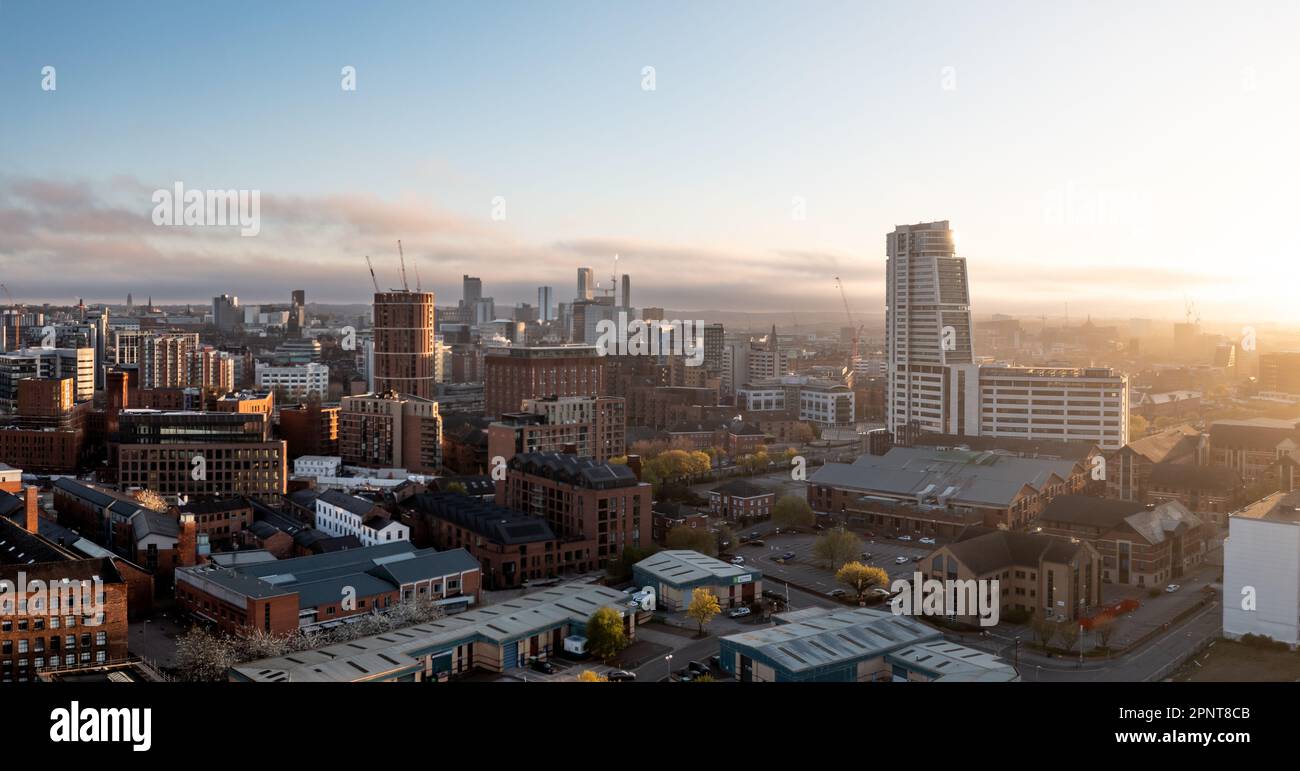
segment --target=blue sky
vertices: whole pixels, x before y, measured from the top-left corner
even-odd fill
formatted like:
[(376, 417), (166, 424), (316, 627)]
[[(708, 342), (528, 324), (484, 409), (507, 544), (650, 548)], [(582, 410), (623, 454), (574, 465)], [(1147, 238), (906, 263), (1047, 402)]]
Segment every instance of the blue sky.
[[(894, 224), (949, 218), (970, 265), (977, 312), (1091, 312), (1124, 316), (1178, 316), (1189, 294), (1209, 317), (1300, 321), (1300, 315), (1276, 288), (1278, 273), (1296, 278), (1293, 180), (1300, 163), (1294, 137), (1300, 66), (1292, 38), (1300, 13), (1295, 3), (1068, 2), (705, 2), (73, 3), (0, 1), (0, 221), (0, 276), (26, 299), (66, 300), (77, 295), (120, 301), (126, 290), (164, 300), (201, 300), (225, 291), (271, 301), (302, 285), (315, 300), (365, 301), (364, 254), (371, 254), (392, 285), (397, 237), (445, 302), (458, 298), (460, 273), (477, 273), (500, 303), (532, 299), (535, 285), (552, 283), (567, 301), (579, 264), (607, 276), (616, 252), (631, 275), (637, 303), (682, 308), (823, 310), (837, 299), (831, 277), (843, 275), (859, 311), (880, 310), (884, 235)], [(265, 197), (262, 235), (250, 240), (229, 232), (160, 232), (149, 223), (150, 193), (180, 180), (189, 188), (256, 189)], [(57, 91), (41, 91), (41, 67), (57, 67)], [(357, 91), (340, 89), (341, 67), (357, 68)], [(497, 195), (507, 203), (504, 222), (489, 217)], [(655, 91), (641, 89), (645, 66), (655, 67)], [(806, 219), (791, 217), (795, 198), (803, 199)]]

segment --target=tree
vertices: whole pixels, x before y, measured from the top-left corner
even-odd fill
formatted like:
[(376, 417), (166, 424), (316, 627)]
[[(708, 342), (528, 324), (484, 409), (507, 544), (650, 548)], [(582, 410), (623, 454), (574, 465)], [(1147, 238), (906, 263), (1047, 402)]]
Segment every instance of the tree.
[(467, 491), (464, 485), (460, 482), (452, 482), (447, 484), (445, 490), (450, 493), (457, 493), (462, 495), (466, 495)]
[(702, 673), (697, 675), (693, 678), (691, 682), (714, 682), (715, 680), (711, 674), (707, 673)]
[(725, 549), (733, 547), (737, 544), (737, 537), (735, 531), (729, 526), (724, 524), (720, 526), (717, 535), (717, 542), (719, 553)]
[(609, 607), (598, 609), (589, 619), (586, 626), (587, 648), (592, 654), (604, 660), (611, 658), (628, 645), (628, 641), (622, 618), (619, 612)]
[(1110, 643), (1119, 626), (1119, 622), (1116, 617), (1106, 614), (1098, 617), (1093, 627), (1093, 631), (1101, 647), (1106, 648), (1109, 655)]
[(793, 440), (801, 444), (807, 443), (817, 438), (817, 432), (814, 427), (807, 423), (799, 423), (793, 428), (792, 435)]
[(877, 586), (886, 586), (889, 582), (889, 575), (884, 569), (865, 565), (857, 561), (851, 561), (844, 564), (836, 574), (836, 580), (854, 591), (858, 602), (862, 600), (870, 589)]
[(176, 644), (175, 661), (178, 672), (183, 680), (194, 682), (214, 682), (226, 680), (229, 669), (239, 663), (235, 648), (230, 639), (212, 634), (202, 627), (195, 626), (179, 637)]
[(669, 530), (665, 538), (665, 545), (670, 549), (679, 549), (692, 550), (716, 558), (718, 548), (716, 536), (706, 529), (694, 528), (683, 525), (679, 525)]
[(169, 508), (167, 501), (158, 493), (152, 490), (146, 489), (140, 489), (133, 492), (131, 496), (136, 503), (145, 508), (158, 512), (167, 512)]
[(820, 536), (813, 545), (813, 556), (826, 563), (832, 570), (836, 570), (860, 554), (863, 545), (861, 539), (854, 534), (842, 528), (836, 528)]
[(608, 682), (608, 678), (602, 676), (591, 670), (584, 670), (577, 678), (577, 682)]
[(1081, 631), (1077, 622), (1068, 620), (1058, 625), (1058, 633), (1064, 643), (1063, 648), (1069, 652), (1080, 639)]
[(1057, 631), (1058, 624), (1042, 616), (1036, 616), (1031, 625), (1031, 630), (1034, 637), (1045, 648), (1054, 637)]
[(794, 495), (785, 495), (773, 507), (772, 520), (775, 525), (782, 528), (810, 527), (814, 524), (815, 516), (806, 500)]
[(1135, 414), (1129, 415), (1129, 436), (1130, 440), (1142, 437), (1146, 434), (1149, 428), (1149, 421), (1141, 415)]
[(699, 626), (699, 635), (703, 636), (705, 627), (721, 610), (717, 597), (707, 589), (701, 587), (693, 590), (692, 599), (687, 611), (687, 616), (697, 622)]

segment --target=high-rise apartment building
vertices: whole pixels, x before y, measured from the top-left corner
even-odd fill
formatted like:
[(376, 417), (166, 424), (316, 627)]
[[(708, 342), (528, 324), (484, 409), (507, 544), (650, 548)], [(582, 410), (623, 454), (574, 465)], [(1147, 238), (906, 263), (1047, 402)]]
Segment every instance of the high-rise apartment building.
[(1292, 351), (1262, 353), (1259, 358), (1259, 391), (1264, 392), (1287, 394), (1300, 394), (1300, 352)]
[(191, 355), (199, 349), (199, 335), (195, 333), (166, 332), (146, 335), (140, 339), (138, 358), (140, 373), (139, 387), (146, 389), (181, 388), (191, 384)]
[(391, 392), (342, 397), (339, 412), (339, 442), (340, 454), (346, 464), (380, 468), (400, 468), (419, 473), (436, 473), (441, 465), (442, 422), (437, 401)]
[(965, 259), (956, 255), (953, 234), (947, 221), (898, 226), (887, 238), (886, 309), (886, 349), (889, 368), (887, 420), (892, 432), (915, 421), (924, 430), (941, 431), (943, 395), (940, 382), (946, 365), (973, 363), (968, 279)]
[(431, 400), (436, 393), (435, 305), (433, 292), (378, 292), (374, 297), (374, 360), (373, 377), (374, 391), (381, 393), (392, 391)]
[(94, 395), (94, 360), (95, 352), (93, 348), (25, 348), (10, 353), (0, 354), (0, 413), (13, 413), (18, 406), (19, 382), (25, 378), (48, 379), (72, 378), (76, 402), (90, 401)]
[(972, 343), (967, 266), (964, 258), (956, 257), (953, 235), (946, 221), (899, 227), (887, 236), (886, 419), (895, 440), (906, 445), (915, 431), (971, 436), (1093, 441), (1104, 449), (1115, 449), (1127, 443), (1128, 377), (1109, 368), (1040, 368), (976, 365)]

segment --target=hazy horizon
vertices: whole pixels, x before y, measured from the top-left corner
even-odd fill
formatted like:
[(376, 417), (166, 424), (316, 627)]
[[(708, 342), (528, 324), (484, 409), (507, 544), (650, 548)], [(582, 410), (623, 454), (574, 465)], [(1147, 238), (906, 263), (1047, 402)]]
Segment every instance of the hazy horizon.
[[(1282, 2), (1232, 10), (1183, 3), (965, 6), (957, 3), (667, 4), (651, 9), (609, 4), (375, 4), (359, 10), (335, 3), (179, 7), (160, 17), (148, 3), (6, 5), (0, 12), (0, 96), (10, 108), (0, 131), (0, 275), (19, 303), (102, 301), (208, 302), (216, 293), (271, 299), (304, 288), (312, 302), (363, 303), (373, 291), (363, 257), (373, 257), (382, 288), (399, 285), (396, 239), (442, 304), (458, 300), (462, 273), (481, 276), (485, 293), (503, 304), (536, 303), (536, 286), (553, 286), (557, 303), (573, 298), (576, 268), (587, 265), (607, 285), (616, 253), (632, 281), (632, 305), (727, 311), (834, 311), (841, 302), (832, 277), (842, 276), (855, 314), (882, 313), (885, 234), (898, 224), (947, 219), (958, 234), (976, 314), (1053, 315), (1181, 319), (1187, 297), (1205, 321), (1296, 324), (1300, 311), (1277, 287), (1300, 272), (1287, 181), (1300, 158), (1290, 136), (1298, 110), (1286, 87), (1300, 77), (1300, 56), (1288, 44), (1300, 7)], [(261, 234), (248, 239), (229, 228), (164, 228), (153, 225), (151, 193), (179, 182), (191, 189), (249, 189), (261, 192)], [(356, 91), (339, 87), (343, 67), (356, 67)], [(57, 70), (57, 89), (42, 90), (42, 67)]]

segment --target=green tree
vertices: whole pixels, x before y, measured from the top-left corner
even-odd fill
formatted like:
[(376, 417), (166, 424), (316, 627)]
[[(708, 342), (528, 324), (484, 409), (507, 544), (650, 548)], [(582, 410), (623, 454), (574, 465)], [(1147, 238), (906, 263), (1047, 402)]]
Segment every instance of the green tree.
[(587, 648), (591, 654), (605, 660), (609, 660), (629, 644), (621, 615), (614, 608), (606, 607), (598, 610), (589, 618), (586, 628)]
[(810, 527), (814, 524), (815, 516), (811, 508), (805, 499), (794, 495), (786, 495), (776, 502), (773, 508), (772, 519), (775, 525), (782, 528)]
[(446, 492), (457, 493), (463, 495), (467, 494), (467, 491), (464, 485), (460, 482), (452, 482), (446, 485)]
[(842, 528), (836, 528), (825, 533), (815, 541), (812, 551), (814, 556), (825, 563), (833, 570), (837, 570), (860, 553), (863, 545), (861, 539), (854, 534)]
[(716, 557), (718, 553), (718, 545), (716, 536), (706, 529), (689, 527), (684, 525), (679, 525), (669, 530), (665, 539), (665, 545), (670, 549), (678, 549), (693, 550), (711, 557)]
[(1142, 416), (1134, 413), (1129, 415), (1129, 437), (1130, 441), (1140, 438), (1146, 434), (1149, 428), (1149, 421)]
[(692, 599), (687, 611), (687, 616), (697, 622), (700, 636), (704, 635), (704, 628), (721, 610), (717, 597), (706, 588), (695, 588), (692, 593)]
[(842, 565), (836, 574), (836, 580), (855, 592), (857, 601), (861, 601), (871, 588), (879, 586), (887, 586), (889, 582), (889, 574), (881, 568), (865, 565), (857, 561), (850, 561)]

